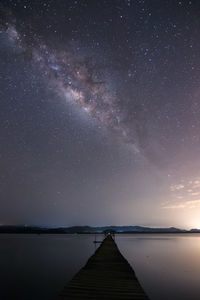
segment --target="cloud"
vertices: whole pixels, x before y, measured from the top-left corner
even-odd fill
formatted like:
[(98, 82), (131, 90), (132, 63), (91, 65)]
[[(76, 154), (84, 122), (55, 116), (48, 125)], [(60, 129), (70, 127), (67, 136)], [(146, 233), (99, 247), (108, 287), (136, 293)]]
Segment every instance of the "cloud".
[[(200, 195), (200, 178), (198, 177), (197, 177), (192, 180), (191, 179), (187, 181), (185, 179), (184, 184), (182, 183), (172, 184), (169, 188), (172, 193), (174, 192), (178, 192), (179, 194), (174, 197), (181, 199), (184, 195), (184, 197), (188, 197), (188, 193), (190, 197), (191, 196), (195, 196)], [(183, 180), (180, 181), (183, 182)], [(184, 193), (187, 192), (187, 194)]]
[(191, 195), (193, 196), (200, 195), (200, 192), (192, 192)]
[(185, 186), (182, 184), (178, 184), (176, 185), (172, 185), (170, 186), (170, 190), (173, 191), (184, 189)]
[(162, 208), (165, 209), (178, 209), (182, 208), (180, 209), (187, 208), (194, 208), (199, 206), (200, 204), (200, 199), (195, 199), (197, 200), (189, 200), (177, 203), (170, 205), (171, 204), (163, 206)]
[(166, 209), (172, 209), (185, 208), (185, 205), (183, 204), (176, 204), (172, 205), (164, 206), (161, 208)]
[(184, 185), (182, 179), (180, 183), (170, 185), (170, 190), (172, 194), (171, 200), (168, 201), (162, 204), (162, 208), (165, 209), (182, 209), (187, 208), (189, 209), (197, 207), (200, 205), (200, 199), (196, 198), (200, 195), (200, 180), (199, 176), (188, 180), (184, 180)]
[(195, 180), (193, 183), (192, 187), (195, 188), (200, 188), (200, 181), (199, 180)]

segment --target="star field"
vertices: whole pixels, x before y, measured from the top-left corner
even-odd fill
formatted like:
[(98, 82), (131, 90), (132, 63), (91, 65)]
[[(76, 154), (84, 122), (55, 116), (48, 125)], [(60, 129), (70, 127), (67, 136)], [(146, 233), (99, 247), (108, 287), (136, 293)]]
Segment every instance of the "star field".
[[(172, 195), (171, 186), (178, 186), (181, 181), (188, 182), (199, 178), (199, 154), (200, 104), (199, 100), (200, 60), (200, 46), (199, 42), (200, 24), (200, 5), (198, 1), (150, 1), (117, 0), (37, 1), (0, 1), (0, 37), (1, 41), (0, 54), (0, 65), (1, 105), (0, 116), (1, 158), (2, 214), (2, 222), (17, 222), (61, 224), (74, 224), (135, 223), (159, 225), (167, 224), (189, 226), (184, 220), (188, 217), (191, 221), (194, 212), (184, 204), (184, 195), (179, 199)], [(199, 201), (195, 198), (195, 209), (199, 209)], [(192, 201), (186, 194), (185, 203)], [(88, 213), (88, 209), (94, 212), (92, 218)], [(152, 211), (158, 211), (155, 220)], [(169, 221), (167, 211), (172, 212)]]

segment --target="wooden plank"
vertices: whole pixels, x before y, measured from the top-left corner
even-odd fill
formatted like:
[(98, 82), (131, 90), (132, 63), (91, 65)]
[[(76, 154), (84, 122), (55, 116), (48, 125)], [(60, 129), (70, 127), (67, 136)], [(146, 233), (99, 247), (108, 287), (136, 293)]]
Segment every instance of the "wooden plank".
[(124, 257), (123, 257), (111, 235), (108, 235), (101, 244), (94, 254), (90, 258), (86, 264), (74, 277), (66, 286), (58, 297), (57, 300), (74, 299), (108, 299), (139, 300), (147, 300), (148, 298), (141, 286), (132, 268)]

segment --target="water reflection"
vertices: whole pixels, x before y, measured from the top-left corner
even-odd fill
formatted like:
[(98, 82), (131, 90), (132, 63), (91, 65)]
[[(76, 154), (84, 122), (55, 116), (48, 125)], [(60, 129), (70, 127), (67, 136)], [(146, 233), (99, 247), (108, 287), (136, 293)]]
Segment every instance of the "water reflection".
[(120, 249), (123, 254), (128, 260), (133, 267), (139, 280), (147, 293), (152, 300), (176, 300), (183, 299), (188, 300), (190, 299), (195, 300), (200, 299), (200, 235), (175, 234), (157, 235), (123, 235), (117, 236), (117, 242)]
[[(8, 235), (0, 234), (0, 264), (1, 268), (0, 277), (0, 299), (5, 300), (15, 299), (26, 300), (53, 300), (64, 286), (85, 263), (99, 245), (94, 243), (94, 235)], [(174, 234), (157, 235), (159, 234), (125, 235), (116, 235), (116, 241), (122, 253), (133, 267), (138, 278), (151, 300), (200, 300), (200, 235)], [(96, 240), (102, 240), (103, 236), (98, 235)]]
[(53, 300), (62, 289), (67, 282), (86, 262), (89, 257), (94, 253), (94, 236), (90, 235), (8, 235), (0, 234), (0, 264), (1, 268), (0, 277), (0, 299), (5, 300), (16, 299), (25, 300)]

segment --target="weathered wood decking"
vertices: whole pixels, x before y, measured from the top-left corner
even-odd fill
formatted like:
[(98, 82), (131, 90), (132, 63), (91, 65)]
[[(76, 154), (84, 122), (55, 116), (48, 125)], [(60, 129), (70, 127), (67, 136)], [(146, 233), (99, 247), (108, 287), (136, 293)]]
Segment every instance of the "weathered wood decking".
[(131, 299), (148, 299), (148, 298), (140, 285), (135, 275), (133, 270), (127, 261), (122, 255), (112, 237), (108, 235), (104, 240), (93, 256), (88, 261), (84, 267), (80, 270), (62, 291), (58, 298), (59, 300), (70, 299), (124, 299), (122, 300)]

